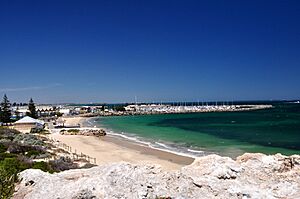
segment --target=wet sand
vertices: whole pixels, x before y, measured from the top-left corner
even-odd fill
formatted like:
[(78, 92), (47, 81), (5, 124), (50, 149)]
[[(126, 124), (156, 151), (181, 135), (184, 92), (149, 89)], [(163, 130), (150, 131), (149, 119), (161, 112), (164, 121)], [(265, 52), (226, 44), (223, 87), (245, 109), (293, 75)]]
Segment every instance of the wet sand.
[(145, 145), (145, 146), (126, 140), (122, 138), (117, 137), (108, 135), (100, 139), (110, 142), (126, 148), (138, 151), (142, 154), (154, 156), (159, 158), (160, 159), (166, 160), (170, 162), (182, 165), (187, 165), (191, 164), (194, 160), (195, 159), (190, 157), (178, 155), (177, 154), (164, 151), (152, 148), (149, 148), (151, 147)]

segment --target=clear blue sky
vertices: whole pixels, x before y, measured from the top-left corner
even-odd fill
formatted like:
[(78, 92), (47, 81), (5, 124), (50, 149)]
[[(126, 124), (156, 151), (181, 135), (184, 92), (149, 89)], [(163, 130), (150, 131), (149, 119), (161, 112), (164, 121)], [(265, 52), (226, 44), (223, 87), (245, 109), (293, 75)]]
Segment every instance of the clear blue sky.
[(193, 1), (167, 1), (161, 0), (113, 1), (41, 0), (32, 1), (0, 0), (0, 95), (7, 94), (11, 101), (27, 101), (31, 97), (39, 103), (64, 102), (131, 102), (136, 95), (139, 101), (147, 101), (238, 100), (273, 99), (291, 99), (300, 98), (300, 1), (253, 0)]

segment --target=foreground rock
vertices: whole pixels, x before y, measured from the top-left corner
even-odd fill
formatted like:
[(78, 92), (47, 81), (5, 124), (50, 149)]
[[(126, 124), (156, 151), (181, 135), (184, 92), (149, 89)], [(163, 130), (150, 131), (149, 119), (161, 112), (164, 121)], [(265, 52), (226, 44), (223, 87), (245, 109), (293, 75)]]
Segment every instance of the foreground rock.
[(196, 159), (193, 164), (182, 168), (181, 171), (173, 172), (163, 171), (158, 165), (134, 165), (127, 163), (118, 163), (100, 166), (89, 169), (75, 170), (70, 170), (55, 174), (51, 174), (32, 169), (24, 171), (20, 174), (21, 182), (16, 188), (17, 192), (15, 193), (14, 198), (42, 199), (51, 198), (66, 198), (75, 199), (83, 198), (87, 199), (106, 198), (153, 198), (160, 197), (183, 198), (293, 198), (300, 198), (300, 156), (296, 155), (287, 157), (279, 154), (272, 156), (268, 156), (261, 154), (244, 154), (235, 161), (230, 158), (211, 155)]

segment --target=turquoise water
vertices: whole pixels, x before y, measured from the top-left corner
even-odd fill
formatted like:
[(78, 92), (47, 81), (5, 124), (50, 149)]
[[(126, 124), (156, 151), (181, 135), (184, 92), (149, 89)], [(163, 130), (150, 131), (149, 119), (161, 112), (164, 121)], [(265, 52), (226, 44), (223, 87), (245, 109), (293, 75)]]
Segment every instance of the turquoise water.
[(276, 103), (272, 109), (244, 112), (230, 112), (208, 113), (155, 115), (131, 116), (99, 117), (95, 123), (111, 130), (116, 134), (145, 143), (153, 147), (176, 152), (187, 154), (194, 156), (200, 156), (209, 153), (216, 153), (233, 157), (248, 152), (260, 152), (268, 154), (282, 153), (287, 155), (294, 154), (300, 154), (300, 105), (288, 103)]

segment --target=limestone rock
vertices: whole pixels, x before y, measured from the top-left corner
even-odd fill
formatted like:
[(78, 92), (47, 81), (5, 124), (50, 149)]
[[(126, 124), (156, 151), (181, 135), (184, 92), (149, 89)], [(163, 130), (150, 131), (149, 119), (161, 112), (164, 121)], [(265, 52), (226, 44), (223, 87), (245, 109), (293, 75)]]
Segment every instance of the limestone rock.
[(287, 157), (280, 154), (269, 156), (261, 154), (250, 154), (249, 153), (241, 156), (235, 161), (230, 158), (213, 155), (197, 158), (191, 165), (183, 167), (180, 171), (169, 172), (162, 170), (160, 166), (156, 165), (134, 165), (123, 162), (99, 166), (88, 169), (81, 169), (65, 171), (60, 173), (52, 174), (46, 173), (39, 170), (29, 169), (20, 173), (21, 182), (17, 186), (14, 198), (36, 199), (59, 198), (69, 199), (127, 198), (131, 199), (140, 198), (147, 198), (166, 197), (183, 199), (184, 198), (277, 198), (300, 198), (300, 156), (296, 155)]

